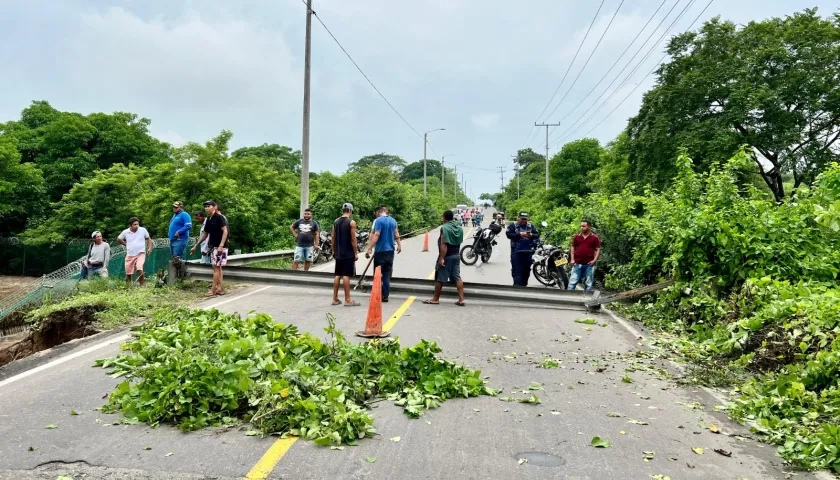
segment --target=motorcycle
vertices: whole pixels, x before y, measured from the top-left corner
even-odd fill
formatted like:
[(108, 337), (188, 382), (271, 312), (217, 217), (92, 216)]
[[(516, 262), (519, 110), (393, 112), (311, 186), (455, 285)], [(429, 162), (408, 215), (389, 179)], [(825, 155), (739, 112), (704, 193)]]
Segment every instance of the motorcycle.
[[(544, 239), (550, 237), (551, 231), (547, 231), (538, 242), (534, 252), (532, 269), (534, 276), (539, 282), (547, 287), (556, 286), (561, 289), (566, 289), (569, 282), (569, 252), (546, 243)], [(548, 227), (547, 222), (543, 221), (541, 226)]]
[(367, 246), (368, 241), (370, 236), (370, 232), (357, 231), (356, 235), (358, 252), (364, 252)]
[(313, 263), (317, 263), (320, 261), (328, 262), (332, 259), (334, 254), (332, 250), (331, 233), (321, 230), (319, 236), (319, 250), (315, 254), (313, 261)]
[(494, 223), (487, 228), (479, 228), (473, 236), (473, 243), (463, 246), (460, 252), (461, 261), (466, 265), (474, 265), (480, 257), (483, 263), (488, 263), (492, 255), (493, 246), (497, 245), (495, 238), (501, 231), (501, 226)]

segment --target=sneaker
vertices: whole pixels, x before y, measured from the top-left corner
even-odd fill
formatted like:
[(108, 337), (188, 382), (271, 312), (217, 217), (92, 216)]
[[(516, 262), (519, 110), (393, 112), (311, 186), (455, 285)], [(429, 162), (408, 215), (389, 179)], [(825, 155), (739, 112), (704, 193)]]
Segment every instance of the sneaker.
[(387, 303), (389, 302), (389, 298), (387, 297), (383, 297), (382, 300), (383, 303)]

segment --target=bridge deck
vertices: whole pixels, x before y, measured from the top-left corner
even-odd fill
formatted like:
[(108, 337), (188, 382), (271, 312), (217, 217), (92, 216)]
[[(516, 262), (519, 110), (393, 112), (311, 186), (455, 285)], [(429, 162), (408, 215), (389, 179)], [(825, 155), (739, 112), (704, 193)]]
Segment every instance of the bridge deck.
[[(389, 317), (402, 308), (405, 312), (390, 322), (392, 334), (408, 345), (424, 339), (440, 342), (446, 356), (482, 370), (493, 387), (504, 389), (503, 397), (536, 382), (543, 384), (540, 406), (505, 402), (489, 397), (449, 401), (415, 421), (404, 416), (400, 408), (382, 401), (374, 411), (375, 425), (381, 436), (341, 451), (320, 448), (302, 440), (292, 444), (268, 478), (303, 479), (382, 479), (517, 478), (646, 479), (659, 473), (675, 479), (785, 479), (772, 448), (727, 435), (711, 433), (705, 426), (714, 422), (726, 433), (745, 432), (712, 408), (718, 401), (701, 390), (681, 388), (655, 374), (640, 371), (648, 365), (629, 356), (641, 348), (635, 334), (605, 314), (593, 316), (601, 325), (588, 326), (573, 321), (590, 315), (583, 312), (482, 304), (467, 297), (467, 308), (456, 307), (451, 293), (438, 306), (431, 306), (395, 293), (382, 310)], [(0, 372), (0, 479), (54, 478), (58, 475), (87, 473), (89, 478), (242, 478), (256, 465), (275, 441), (245, 436), (242, 431), (202, 431), (186, 434), (166, 426), (154, 430), (143, 425), (109, 426), (121, 417), (95, 411), (118, 381), (91, 366), (94, 359), (117, 354), (119, 334), (82, 343), (57, 355), (28, 359)], [(367, 308), (331, 307), (328, 292), (290, 287), (252, 286), (198, 305), (245, 313), (254, 310), (271, 314), (275, 319), (322, 336), (327, 311), (336, 314), (338, 326), (348, 333), (363, 326)], [(405, 241), (405, 251), (397, 257), (396, 273), (426, 279), (433, 269), (433, 253), (421, 253), (421, 237)], [(502, 247), (484, 267), (461, 267), (465, 280), (509, 284), (509, 268)], [(562, 368), (540, 370), (534, 363), (543, 353), (562, 360)], [(588, 445), (594, 435), (609, 440), (613, 446), (599, 450)], [(21, 370), (38, 365), (46, 368), (24, 378), (13, 376)], [(733, 452), (731, 459), (713, 452), (714, 447)], [(498, 343), (487, 341), (495, 333), (509, 339)], [(655, 451), (653, 460), (644, 462), (645, 451)], [(705, 455), (693, 454), (692, 447), (704, 447)], [(622, 383), (623, 376), (632, 377), (633, 383)], [(365, 457), (376, 457), (376, 463), (367, 463)], [(365, 304), (367, 295), (355, 294)], [(399, 443), (387, 440), (400, 435)], [(69, 416), (72, 408), (81, 415)], [(631, 419), (649, 424), (627, 423)]]

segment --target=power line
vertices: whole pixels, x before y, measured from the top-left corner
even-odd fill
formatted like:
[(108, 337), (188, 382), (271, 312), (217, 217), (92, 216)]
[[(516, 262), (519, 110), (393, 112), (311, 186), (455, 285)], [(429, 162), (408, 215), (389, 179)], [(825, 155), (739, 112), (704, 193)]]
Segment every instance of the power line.
[[(574, 122), (560, 135), (551, 142), (556, 143), (561, 139), (567, 138), (569, 134), (576, 126), (581, 127), (577, 123), (585, 118), (588, 114), (610, 90), (609, 90), (621, 76), (624, 71), (633, 63), (633, 61), (642, 51), (653, 36), (682, 0), (678, 0), (671, 8), (628, 62), (598, 97), (575, 122)], [(662, 35), (655, 41), (642, 59), (622, 81), (620, 85), (616, 90), (620, 89), (638, 69), (650, 55), (656, 47), (659, 42), (668, 34), (675, 24), (693, 4), (696, 0), (689, 0), (688, 3), (672, 22)]]
[[(549, 118), (558, 109), (570, 92), (594, 55), (613, 22), (617, 16), (625, 0), (622, 0), (613, 15), (611, 19), (589, 56), (586, 62), (581, 69), (575, 79), (569, 87), (563, 97), (549, 114)], [(555, 127), (550, 131), (552, 132), (558, 127)]]
[[(564, 75), (554, 93), (540, 114), (538, 115), (537, 120), (539, 120), (551, 104), (560, 89), (583, 46), (605, 2), (605, 0), (602, 0), (595, 14), (592, 19), (584, 37), (579, 45), (577, 50)], [(531, 137), (536, 128), (532, 126), (527, 137), (520, 150), (533, 141)]]
[[(588, 131), (584, 136), (588, 135), (604, 122), (608, 118), (630, 97), (641, 84), (643, 80), (656, 71), (667, 56), (667, 52), (659, 61), (655, 67), (642, 78), (639, 82), (619, 103), (612, 111)], [(705, 12), (713, 2), (715, 0), (710, 0), (706, 6), (690, 25), (687, 30), (690, 30), (693, 26)]]
[[(668, 35), (675, 25), (684, 15), (690, 7), (694, 4), (696, 0), (690, 0), (690, 2), (686, 5), (675, 19), (671, 23), (664, 33), (657, 39), (645, 55), (634, 68), (612, 92), (596, 109), (593, 113), (576, 127), (551, 143), (555, 144), (568, 138), (578, 131), (587, 123), (593, 119), (606, 105), (630, 80), (650, 56), (664, 37)], [(705, 12), (714, 0), (710, 1), (700, 14)], [(634, 89), (635, 91), (647, 75), (641, 79)], [(605, 92), (599, 97), (602, 97), (607, 93)], [(597, 99), (592, 106), (598, 103)], [(581, 119), (587, 114), (585, 112)], [(693, 26), (694, 22), (690, 25)]]
[[(668, 0), (663, 0), (657, 9), (653, 13), (646, 23), (627, 47), (618, 57), (611, 67), (582, 99), (578, 104), (574, 106), (564, 118), (559, 122), (564, 123), (572, 114), (576, 110), (582, 105), (613, 70), (649, 25)], [(670, 10), (653, 30), (645, 41), (641, 45), (639, 49), (620, 72), (616, 76), (616, 80), (632, 62), (639, 53), (671, 13), (681, 0), (678, 0)], [(607, 87), (607, 91), (612, 84), (612, 83)]]
[[(316, 12), (313, 10), (312, 14), (318, 21), (354, 66), (376, 92), (391, 109), (418, 137), (423, 138), (423, 135), (408, 122), (403, 116), (384, 95), (361, 68), (345, 48), (339, 41)], [(438, 156), (430, 144), (429, 147), (435, 155)], [(301, 0), (304, 5), (306, 5), (306, 0)]]

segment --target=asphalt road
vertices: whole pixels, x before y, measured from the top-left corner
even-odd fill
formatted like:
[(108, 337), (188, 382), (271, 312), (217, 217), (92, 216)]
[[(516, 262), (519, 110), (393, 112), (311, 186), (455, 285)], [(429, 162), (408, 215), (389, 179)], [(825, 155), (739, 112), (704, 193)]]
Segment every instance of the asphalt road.
[[(467, 308), (454, 306), (454, 291), (437, 306), (420, 304), (420, 298), (393, 296), (383, 309), (392, 333), (406, 346), (424, 339), (440, 342), (445, 356), (482, 370), (491, 386), (505, 390), (499, 397), (525, 398), (531, 384), (539, 384), (539, 405), (510, 402), (491, 397), (451, 400), (418, 419), (410, 419), (386, 400), (373, 410), (379, 437), (341, 451), (321, 448), (305, 441), (287, 442), (279, 451), (274, 439), (245, 436), (244, 429), (223, 431), (214, 428), (186, 434), (168, 426), (119, 425), (120, 415), (105, 415), (96, 410), (119, 380), (92, 366), (93, 360), (118, 353), (122, 332), (65, 347), (56, 353), (22, 361), (0, 371), (0, 480), (55, 479), (61, 474), (75, 478), (140, 479), (244, 478), (266, 455), (277, 461), (267, 478), (288, 479), (561, 479), (648, 479), (659, 474), (676, 479), (786, 479), (773, 448), (748, 439), (746, 430), (713, 409), (719, 402), (704, 390), (680, 388), (667, 378), (668, 367), (644, 358), (644, 345), (632, 330), (605, 313), (594, 317), (581, 311), (489, 305), (467, 300)], [(197, 305), (232, 312), (260, 311), (322, 337), (328, 311), (336, 315), (338, 326), (348, 332), (363, 328), (367, 308), (331, 307), (329, 292), (283, 287), (247, 286), (232, 294)], [(423, 237), (407, 240), (395, 266), (396, 275), (426, 279), (433, 269), (434, 252), (421, 253)], [(499, 248), (488, 265), (461, 268), (464, 280), (507, 285), (511, 279), (504, 248)], [(546, 354), (561, 362), (558, 368), (542, 369), (535, 364)], [(589, 446), (595, 435), (612, 443), (607, 449)], [(573, 321), (593, 317), (598, 323), (590, 326)], [(707, 424), (715, 423), (724, 433), (711, 433)], [(714, 448), (733, 453), (730, 458), (714, 452)], [(488, 341), (494, 335), (505, 336), (507, 340)], [(357, 299), (367, 304), (367, 296), (358, 292)], [(697, 447), (705, 449), (701, 456), (691, 450)], [(814, 478), (804, 472), (796, 478)]]

